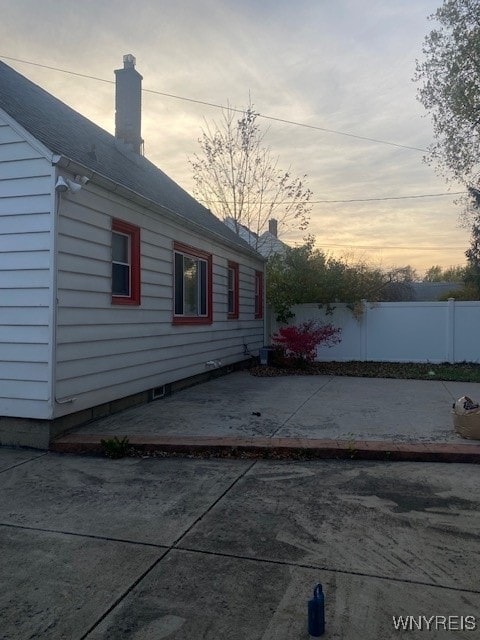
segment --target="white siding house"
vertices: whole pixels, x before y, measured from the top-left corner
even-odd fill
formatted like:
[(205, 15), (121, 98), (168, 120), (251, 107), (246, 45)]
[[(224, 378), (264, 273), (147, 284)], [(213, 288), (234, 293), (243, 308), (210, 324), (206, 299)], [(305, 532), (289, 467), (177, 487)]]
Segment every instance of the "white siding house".
[[(0, 65), (0, 443), (46, 447), (53, 434), (120, 406), (125, 398), (145, 399), (150, 391), (222, 367), (227, 367), (248, 359), (264, 344), (263, 283), (264, 260), (240, 238), (124, 141), (107, 133), (4, 64)], [(130, 57), (125, 65), (126, 75), (136, 73)]]
[(52, 390), (52, 281), (53, 220), (51, 215), (53, 204), (54, 169), (46, 157), (47, 150), (18, 127), (8, 115), (0, 112), (0, 293), (1, 297), (0, 316), (0, 415), (44, 418), (50, 418), (52, 414), (50, 401)]

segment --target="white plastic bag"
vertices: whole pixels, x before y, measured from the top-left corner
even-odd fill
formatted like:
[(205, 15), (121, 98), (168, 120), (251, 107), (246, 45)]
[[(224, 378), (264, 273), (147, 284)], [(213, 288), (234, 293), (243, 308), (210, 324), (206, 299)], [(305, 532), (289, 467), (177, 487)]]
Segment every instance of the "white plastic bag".
[(453, 404), (453, 416), (454, 428), (456, 432), (460, 437), (468, 439), (480, 439), (480, 404), (474, 401), (467, 396), (462, 396)]

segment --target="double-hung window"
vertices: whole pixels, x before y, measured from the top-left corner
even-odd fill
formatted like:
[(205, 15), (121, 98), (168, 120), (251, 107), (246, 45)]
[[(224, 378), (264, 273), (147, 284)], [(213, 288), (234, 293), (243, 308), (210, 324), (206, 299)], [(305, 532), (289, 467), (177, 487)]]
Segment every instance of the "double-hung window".
[(212, 257), (209, 253), (175, 242), (174, 247), (174, 311), (173, 320), (174, 324), (210, 324), (212, 320)]
[(239, 316), (239, 267), (238, 263), (229, 261), (227, 269), (228, 277), (227, 289), (228, 295), (228, 319), (237, 319)]
[(113, 304), (133, 305), (140, 305), (140, 228), (120, 220), (112, 219), (111, 257), (112, 263), (111, 287)]

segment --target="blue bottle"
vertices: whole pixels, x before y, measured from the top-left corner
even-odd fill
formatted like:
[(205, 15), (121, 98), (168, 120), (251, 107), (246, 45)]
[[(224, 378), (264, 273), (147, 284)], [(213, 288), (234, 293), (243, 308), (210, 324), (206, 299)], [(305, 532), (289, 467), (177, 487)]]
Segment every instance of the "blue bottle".
[(325, 630), (324, 595), (321, 584), (317, 584), (314, 590), (312, 599), (308, 603), (308, 634), (313, 637), (318, 637), (324, 634)]

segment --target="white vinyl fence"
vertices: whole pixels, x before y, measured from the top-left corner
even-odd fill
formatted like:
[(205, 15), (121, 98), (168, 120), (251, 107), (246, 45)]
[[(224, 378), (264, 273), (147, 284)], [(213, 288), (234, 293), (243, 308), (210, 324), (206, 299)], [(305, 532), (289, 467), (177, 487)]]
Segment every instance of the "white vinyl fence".
[[(306, 320), (315, 319), (342, 328), (341, 343), (330, 348), (320, 347), (317, 354), (317, 361), (344, 361), (357, 360), (361, 361), (454, 363), (459, 362), (480, 362), (480, 301), (457, 301), (451, 299), (446, 302), (395, 302), (375, 303), (363, 302), (363, 314), (357, 320), (345, 304), (335, 304), (333, 315), (326, 315), (324, 308), (317, 304), (306, 304), (293, 307), (294, 317), (288, 324), (297, 324)], [(270, 313), (270, 337), (282, 325), (276, 322), (274, 313)]]

